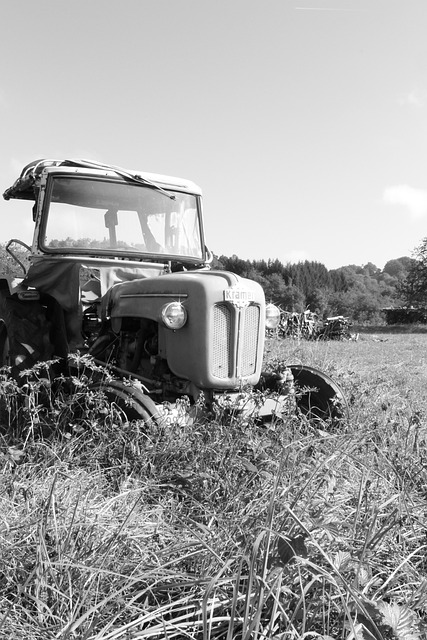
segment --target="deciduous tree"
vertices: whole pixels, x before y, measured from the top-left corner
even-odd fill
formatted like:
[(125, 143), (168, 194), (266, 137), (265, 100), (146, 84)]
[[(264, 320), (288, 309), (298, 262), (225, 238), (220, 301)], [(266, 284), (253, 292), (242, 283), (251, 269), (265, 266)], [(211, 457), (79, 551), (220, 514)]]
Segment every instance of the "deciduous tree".
[(425, 237), (417, 248), (413, 251), (413, 262), (409, 269), (407, 277), (401, 284), (399, 288), (402, 296), (407, 306), (423, 307), (427, 306), (427, 237)]

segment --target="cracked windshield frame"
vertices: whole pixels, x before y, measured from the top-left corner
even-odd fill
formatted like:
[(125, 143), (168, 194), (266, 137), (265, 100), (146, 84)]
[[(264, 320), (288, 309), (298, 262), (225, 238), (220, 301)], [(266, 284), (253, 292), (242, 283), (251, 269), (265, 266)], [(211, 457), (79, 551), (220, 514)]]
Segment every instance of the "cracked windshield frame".
[(42, 233), (42, 249), (47, 252), (58, 253), (68, 252), (102, 254), (148, 254), (161, 257), (203, 259), (203, 251), (198, 198), (194, 195), (177, 191), (170, 192), (174, 197), (153, 187), (88, 178), (55, 176), (51, 181), (47, 193), (47, 205)]

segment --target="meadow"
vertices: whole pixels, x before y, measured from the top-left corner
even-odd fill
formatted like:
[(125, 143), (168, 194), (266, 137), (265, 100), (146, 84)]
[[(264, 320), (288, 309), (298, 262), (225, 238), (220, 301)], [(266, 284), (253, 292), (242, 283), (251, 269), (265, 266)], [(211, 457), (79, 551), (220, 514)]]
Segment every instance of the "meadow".
[[(358, 342), (309, 342), (268, 339), (265, 360), (308, 364), (324, 370), (341, 384), (349, 404), (349, 417), (338, 424), (310, 423), (290, 405), (287, 417), (263, 424), (220, 409), (207, 420), (189, 424), (144, 425), (126, 422), (120, 412), (88, 389), (85, 377), (73, 380), (74, 394), (70, 397), (68, 384), (49, 385), (42, 367), (25, 388), (18, 388), (5, 372), (0, 378), (2, 405), (0, 441), (0, 637), (30, 640), (222, 639), (227, 640), (327, 638), (348, 640), (376, 639), (418, 640), (427, 636), (427, 398), (427, 333), (380, 330), (360, 333)], [(75, 413), (76, 401), (85, 410)]]

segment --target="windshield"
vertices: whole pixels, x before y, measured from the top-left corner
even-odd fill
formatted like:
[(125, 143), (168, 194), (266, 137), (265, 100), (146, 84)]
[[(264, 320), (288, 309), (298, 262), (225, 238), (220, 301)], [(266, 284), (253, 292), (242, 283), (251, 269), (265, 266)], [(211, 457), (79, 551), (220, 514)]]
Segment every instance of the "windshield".
[(42, 234), (42, 248), (47, 251), (86, 253), (99, 254), (126, 254), (145, 253), (168, 257), (188, 257), (203, 260), (202, 241), (197, 197), (191, 194), (174, 191), (169, 192), (173, 197), (152, 187), (142, 185), (75, 177), (54, 177), (47, 195), (48, 207)]

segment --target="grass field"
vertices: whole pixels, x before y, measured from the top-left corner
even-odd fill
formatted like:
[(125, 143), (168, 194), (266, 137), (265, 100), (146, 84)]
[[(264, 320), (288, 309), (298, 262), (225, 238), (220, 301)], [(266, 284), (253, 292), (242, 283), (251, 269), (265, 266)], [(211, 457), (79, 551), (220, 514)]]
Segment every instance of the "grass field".
[[(263, 425), (220, 411), (211, 420), (185, 426), (175, 424), (147, 427), (121, 422), (119, 413), (86, 390), (85, 380), (76, 381), (76, 397), (85, 404), (85, 415), (78, 420), (73, 416), (67, 394), (52, 393), (42, 377), (21, 391), (4, 375), (0, 387), (5, 406), (0, 448), (0, 638), (33, 639), (141, 640), (146, 638), (241, 639), (280, 639), (318, 638), (418, 640), (427, 636), (427, 397), (427, 333), (378, 331), (361, 333), (357, 342), (329, 342), (267, 341), (266, 359), (308, 364), (324, 370), (341, 384), (349, 403), (350, 419), (338, 425), (312, 424), (291, 409), (285, 421)], [(19, 421), (8, 425), (15, 405), (21, 406)], [(50, 406), (40, 404), (41, 396), (50, 398)]]

